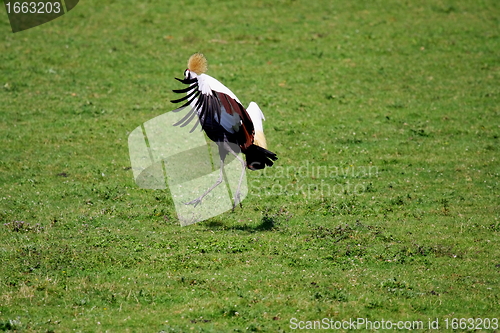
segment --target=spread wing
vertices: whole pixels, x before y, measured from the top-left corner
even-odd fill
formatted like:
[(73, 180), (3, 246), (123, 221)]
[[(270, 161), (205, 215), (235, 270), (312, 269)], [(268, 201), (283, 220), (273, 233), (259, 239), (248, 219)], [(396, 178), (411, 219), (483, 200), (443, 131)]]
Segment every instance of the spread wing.
[[(186, 127), (194, 118), (196, 123), (190, 131), (191, 133), (195, 130), (199, 123), (200, 118), (195, 116), (200, 113), (202, 113), (197, 110), (203, 110), (203, 105), (205, 105), (205, 109), (210, 105), (214, 104), (212, 99), (210, 102), (206, 101), (207, 96), (202, 94), (199, 88), (198, 79), (196, 78), (188, 79), (184, 79), (174, 78), (182, 83), (189, 85), (188, 87), (183, 89), (173, 90), (173, 92), (178, 93), (186, 93), (186, 96), (175, 100), (171, 100), (172, 103), (180, 103), (186, 101), (183, 105), (172, 111), (174, 112), (178, 112), (183, 110), (187, 107), (191, 105), (191, 107), (189, 111), (181, 120), (174, 124), (174, 126)], [(211, 109), (215, 111), (216, 108), (212, 107)]]
[(238, 143), (244, 151), (247, 148), (253, 143), (254, 135), (254, 126), (249, 115), (234, 94), (217, 80), (205, 74), (202, 74), (197, 77), (189, 79), (175, 79), (183, 83), (189, 85), (187, 88), (176, 90), (172, 92), (187, 94), (181, 98), (170, 101), (173, 103), (180, 103), (185, 101), (184, 105), (172, 111), (178, 112), (191, 105), (191, 107), (188, 113), (174, 125), (183, 127), (188, 125), (193, 119), (196, 122), (190, 132), (194, 131), (200, 122), (203, 128), (216, 123), (223, 127), (226, 132), (236, 135)]

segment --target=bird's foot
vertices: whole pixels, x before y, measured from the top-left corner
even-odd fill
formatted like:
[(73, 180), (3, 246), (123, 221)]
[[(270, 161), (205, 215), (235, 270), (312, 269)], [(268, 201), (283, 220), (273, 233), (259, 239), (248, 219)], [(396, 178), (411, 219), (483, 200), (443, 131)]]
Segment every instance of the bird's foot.
[(237, 192), (234, 197), (233, 206), (233, 212), (234, 210), (239, 203), (240, 208), (242, 208), (242, 205), (240, 196), (240, 192)]
[(202, 202), (202, 200), (203, 196), (201, 197), (199, 197), (189, 202), (185, 203), (185, 205), (193, 205), (193, 207), (195, 207)]

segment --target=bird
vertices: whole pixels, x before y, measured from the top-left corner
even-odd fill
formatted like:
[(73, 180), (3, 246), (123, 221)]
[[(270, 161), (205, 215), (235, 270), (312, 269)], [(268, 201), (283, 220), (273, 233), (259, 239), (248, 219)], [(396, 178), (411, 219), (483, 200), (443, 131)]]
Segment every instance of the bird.
[[(232, 154), (241, 163), (242, 169), (237, 188), (233, 201), (233, 211), (237, 204), (241, 206), (240, 193), (242, 180), (246, 169), (254, 171), (263, 169), (272, 166), (277, 157), (275, 153), (268, 150), (263, 130), (262, 122), (265, 118), (261, 110), (255, 102), (251, 102), (246, 110), (240, 101), (232, 91), (216, 79), (206, 73), (208, 68), (208, 61), (202, 53), (194, 53), (188, 60), (187, 67), (184, 72), (184, 78), (174, 78), (180, 82), (189, 86), (185, 88), (173, 90), (174, 93), (187, 94), (181, 98), (170, 101), (174, 103), (186, 102), (172, 112), (178, 112), (190, 107), (189, 112), (173, 126), (185, 127), (194, 120), (195, 124), (189, 132), (193, 132), (199, 124), (210, 140), (216, 143), (220, 159), (220, 173), (217, 181), (199, 197), (184, 204), (196, 206), (202, 202), (203, 198), (223, 181), (224, 160), (228, 154)], [(241, 151), (245, 156), (245, 161), (238, 155)]]

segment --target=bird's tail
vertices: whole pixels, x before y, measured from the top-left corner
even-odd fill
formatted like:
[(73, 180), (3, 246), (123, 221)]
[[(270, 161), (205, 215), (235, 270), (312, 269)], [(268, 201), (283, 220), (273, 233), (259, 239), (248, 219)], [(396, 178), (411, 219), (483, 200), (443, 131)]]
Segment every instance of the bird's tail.
[(277, 160), (276, 154), (264, 148), (254, 144), (250, 145), (244, 152), (246, 156), (246, 160), (247, 166), (250, 170), (258, 170), (263, 169), (267, 166), (269, 167), (273, 165), (273, 161)]

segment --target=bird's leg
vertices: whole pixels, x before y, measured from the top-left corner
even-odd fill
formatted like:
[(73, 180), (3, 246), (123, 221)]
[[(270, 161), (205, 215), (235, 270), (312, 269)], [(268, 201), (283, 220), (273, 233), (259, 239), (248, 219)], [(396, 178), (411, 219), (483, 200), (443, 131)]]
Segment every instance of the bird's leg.
[(225, 145), (228, 151), (232, 154), (241, 162), (242, 166), (242, 170), (239, 181), (237, 189), (234, 198), (233, 209), (233, 211), (237, 204), (241, 204), (240, 205), (241, 208), (242, 206), (240, 198), (241, 192), (240, 192), (242, 180), (245, 173), (246, 166), (246, 162), (231, 148), (229, 144), (225, 143)]
[(223, 178), (224, 162), (222, 158), (220, 161), (220, 173), (219, 177), (215, 183), (215, 184), (210, 187), (204, 194), (197, 198), (187, 203), (185, 203), (185, 205), (189, 205), (193, 204), (195, 208), (200, 202), (201, 204), (202, 199), (223, 181)]

